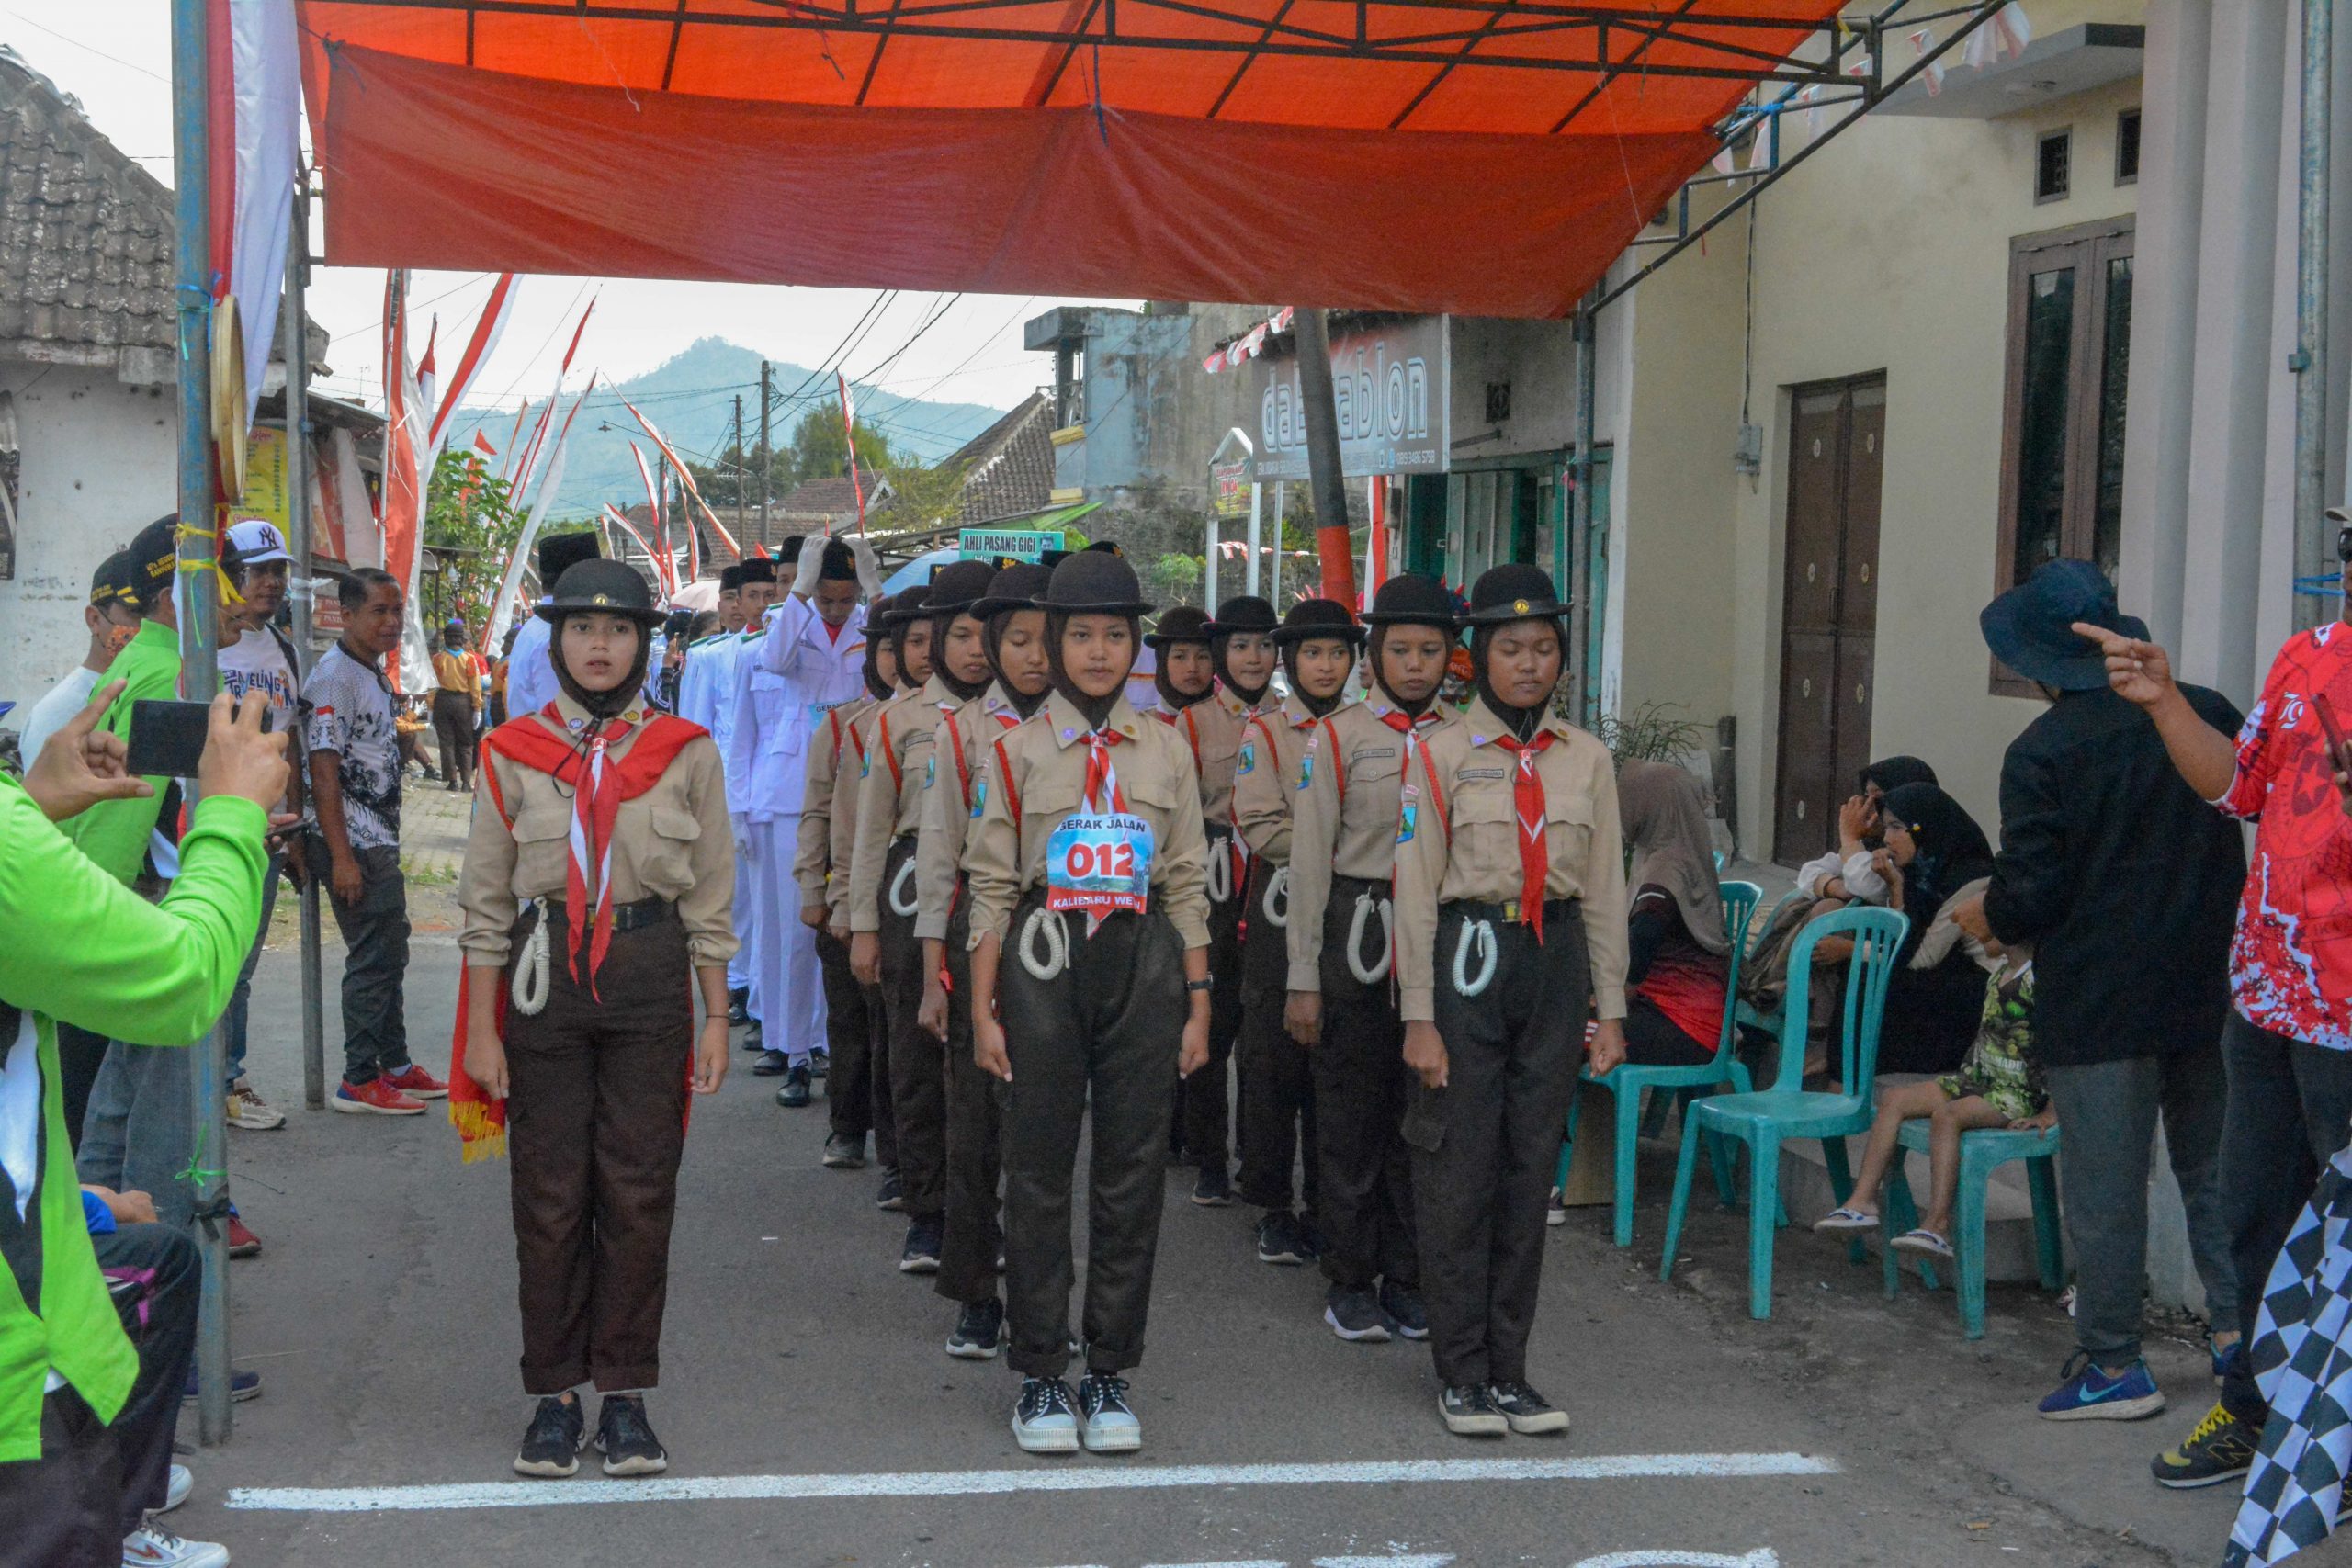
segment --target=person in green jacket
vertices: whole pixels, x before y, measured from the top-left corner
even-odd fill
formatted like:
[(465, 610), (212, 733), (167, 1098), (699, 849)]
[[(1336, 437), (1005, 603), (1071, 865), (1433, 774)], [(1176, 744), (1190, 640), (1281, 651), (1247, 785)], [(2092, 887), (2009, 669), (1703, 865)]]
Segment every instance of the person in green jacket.
[[(96, 1262), (62, 1123), (54, 1024), (62, 1018), (143, 1046), (184, 1046), (202, 1035), (226, 1005), (258, 916), (267, 808), (287, 788), (284, 737), (261, 733), (259, 704), (239, 717), (226, 694), (215, 700), (199, 778), (201, 797), (181, 847), (181, 874), (160, 904), (149, 905), (88, 859), (54, 826), (109, 803), (149, 799), (153, 785), (123, 775), (124, 745), (102, 722), (124, 685), (117, 680), (46, 746), (20, 784), (0, 779), (0, 928), (17, 934), (0, 945), (0, 1564), (115, 1564), (138, 1517), (125, 1515), (117, 1453), (143, 1436), (117, 1427), (140, 1369)], [(163, 1399), (156, 1418), (175, 1416), (177, 1400)]]

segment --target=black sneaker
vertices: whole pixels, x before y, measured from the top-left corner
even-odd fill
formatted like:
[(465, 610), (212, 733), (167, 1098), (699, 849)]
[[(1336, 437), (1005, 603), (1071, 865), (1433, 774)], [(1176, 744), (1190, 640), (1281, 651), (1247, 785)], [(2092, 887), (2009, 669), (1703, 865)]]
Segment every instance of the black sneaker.
[(757, 1052), (764, 1049), (763, 1024), (760, 1020), (754, 1018), (748, 1020), (748, 1028), (742, 1048), (748, 1051)]
[(560, 1479), (573, 1476), (579, 1469), (577, 1455), (584, 1441), (584, 1416), (577, 1399), (568, 1402), (555, 1395), (541, 1398), (512, 1466), (518, 1474), (538, 1478)]
[(1126, 1400), (1128, 1386), (1126, 1381), (1112, 1373), (1090, 1371), (1078, 1387), (1078, 1400), (1082, 1424), (1082, 1443), (1091, 1452), (1128, 1452), (1141, 1448), (1141, 1424)]
[(747, 1010), (748, 996), (748, 987), (737, 987), (729, 992), (728, 1020), (731, 1025), (742, 1025), (750, 1020)]
[(861, 1169), (865, 1164), (865, 1143), (863, 1136), (854, 1137), (844, 1134), (832, 1134), (825, 1143), (821, 1164), (827, 1168), (844, 1169)]
[[(775, 1097), (778, 1105), (786, 1108), (806, 1108), (811, 1101), (811, 1075), (806, 1061), (789, 1066), (785, 1073), (785, 1083)], [(769, 1053), (762, 1058), (763, 1066), (767, 1056), (780, 1056), (779, 1053)], [(755, 1073), (762, 1069), (754, 1066)]]
[(1256, 1232), (1256, 1257), (1263, 1263), (1284, 1266), (1301, 1266), (1307, 1262), (1311, 1255), (1306, 1248), (1295, 1216), (1286, 1211), (1271, 1211), (1261, 1220)]
[(1318, 1224), (1311, 1212), (1304, 1212), (1298, 1216), (1297, 1234), (1306, 1262), (1312, 1263), (1318, 1261), (1324, 1249), (1325, 1239)]
[(1228, 1207), (1234, 1203), (1234, 1190), (1229, 1175), (1223, 1164), (1200, 1168), (1191, 1198), (1193, 1204), (1204, 1207)]
[(812, 1048), (810, 1058), (810, 1066), (813, 1077), (825, 1078), (829, 1077), (830, 1064), (830, 1052), (822, 1047)]
[(1412, 1341), (1425, 1341), (1429, 1337), (1428, 1315), (1422, 1297), (1417, 1289), (1388, 1280), (1383, 1283), (1379, 1295), (1379, 1305), (1394, 1323), (1403, 1338)]
[(939, 1268), (943, 1227), (940, 1220), (917, 1218), (910, 1223), (898, 1268), (903, 1272), (918, 1274), (936, 1273)]
[(1456, 1435), (1474, 1437), (1504, 1437), (1510, 1427), (1504, 1415), (1497, 1406), (1485, 1385), (1449, 1385), (1441, 1392), (1440, 1412), (1449, 1431)]
[(948, 1355), (960, 1359), (980, 1360), (996, 1359), (1002, 1345), (1004, 1310), (1001, 1301), (993, 1297), (986, 1301), (966, 1304), (945, 1348)]
[(790, 1065), (788, 1057), (781, 1051), (765, 1049), (750, 1069), (754, 1076), (774, 1077), (786, 1073)]
[(1397, 1325), (1382, 1308), (1369, 1288), (1333, 1286), (1328, 1293), (1324, 1321), (1341, 1340), (1357, 1343), (1387, 1343)]
[(1555, 1407), (1524, 1382), (1489, 1383), (1487, 1392), (1492, 1405), (1500, 1412), (1511, 1431), (1523, 1435), (1564, 1433), (1570, 1427), (1567, 1413)]
[(2221, 1404), (2217, 1403), (2181, 1445), (2151, 1459), (2151, 1472), (2157, 1483), (2171, 1489), (2197, 1489), (2230, 1481), (2246, 1474), (2256, 1450), (2253, 1434)]
[(596, 1447), (604, 1455), (602, 1468), (606, 1476), (628, 1477), (659, 1473), (667, 1470), (666, 1453), (647, 1420), (642, 1397), (635, 1395), (606, 1395), (601, 1402)]
[(876, 1202), (877, 1208), (887, 1212), (901, 1212), (905, 1208), (900, 1173), (894, 1168), (886, 1166), (883, 1169), (882, 1179), (877, 1189)]
[(1057, 1379), (1033, 1377), (1024, 1378), (1011, 1425), (1017, 1445), (1026, 1452), (1065, 1453), (1077, 1451), (1080, 1440), (1074, 1397), (1068, 1384)]

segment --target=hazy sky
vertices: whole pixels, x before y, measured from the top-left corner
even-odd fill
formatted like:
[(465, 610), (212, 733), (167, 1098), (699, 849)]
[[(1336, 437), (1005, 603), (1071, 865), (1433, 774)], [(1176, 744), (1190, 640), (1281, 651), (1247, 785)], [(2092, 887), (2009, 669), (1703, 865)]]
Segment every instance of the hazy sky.
[[(619, 379), (651, 368), (701, 336), (720, 335), (778, 359), (815, 367), (841, 344), (875, 299), (874, 291), (535, 276), (522, 280), (499, 350), (477, 381), (474, 400), (514, 404), (548, 395), (572, 321), (593, 294), (599, 301), (574, 367), (575, 389), (586, 366)], [(97, 128), (167, 185), (171, 182), (169, 0), (0, 0), (0, 40), (79, 101)], [(901, 395), (1010, 407), (1051, 377), (1050, 358), (1022, 349), (1023, 321), (1064, 299), (974, 295), (958, 300), (888, 367), (879, 384)], [(378, 269), (314, 268), (309, 313), (334, 337), (321, 390), (378, 402), (383, 274)], [(410, 296), (419, 321), (437, 313), (445, 344), (468, 333), (492, 283), (491, 274), (413, 273)], [(845, 362), (854, 380), (891, 356), (947, 297), (912, 291), (897, 297), (867, 324)]]

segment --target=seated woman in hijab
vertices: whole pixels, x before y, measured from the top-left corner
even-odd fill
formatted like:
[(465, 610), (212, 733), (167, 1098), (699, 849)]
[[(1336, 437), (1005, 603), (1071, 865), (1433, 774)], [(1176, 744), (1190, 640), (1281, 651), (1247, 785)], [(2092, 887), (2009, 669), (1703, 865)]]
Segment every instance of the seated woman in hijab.
[[(1984, 1005), (1984, 971), (1962, 945), (1941, 946), (1929, 963), (1918, 963), (1921, 944), (1945, 906), (1971, 882), (1991, 874), (1992, 850), (1980, 828), (1958, 802), (1934, 784), (1902, 784), (1883, 797), (1881, 813), (1891, 906), (1905, 912), (1911, 922), (1888, 987), (1876, 1066), (1881, 1073), (1944, 1073), (1957, 1069), (1969, 1048)], [(1841, 960), (1850, 953), (1849, 940), (1833, 937), (1817, 944), (1816, 959)]]
[(1728, 976), (1728, 949), (1702, 784), (1690, 773), (1669, 763), (1636, 761), (1626, 762), (1618, 777), (1620, 818), (1631, 856), (1627, 1008), (1624, 1025), (1628, 1061), (1645, 1066), (1700, 1066), (1713, 1057), (1720, 1040)]
[(1799, 869), (1796, 886), (1815, 899), (1837, 899), (1831, 909), (1851, 901), (1883, 907), (1889, 904), (1889, 885), (1878, 858), (1881, 803), (1889, 792), (1912, 784), (1934, 785), (1939, 782), (1931, 766), (1917, 758), (1900, 755), (1876, 761), (1860, 771), (1858, 793), (1839, 808), (1838, 845)]

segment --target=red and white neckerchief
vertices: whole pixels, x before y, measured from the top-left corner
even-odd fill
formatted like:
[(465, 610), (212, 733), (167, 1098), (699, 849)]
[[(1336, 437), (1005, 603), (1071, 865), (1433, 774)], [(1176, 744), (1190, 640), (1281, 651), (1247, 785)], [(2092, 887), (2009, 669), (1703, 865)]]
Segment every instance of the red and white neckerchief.
[(1532, 929), (1540, 943), (1543, 939), (1543, 912), (1548, 869), (1548, 850), (1545, 839), (1546, 814), (1544, 786), (1536, 772), (1537, 758), (1556, 739), (1555, 732), (1541, 728), (1524, 743), (1507, 734), (1496, 737), (1496, 744), (1515, 754), (1514, 797), (1522, 878), (1521, 893), (1521, 923)]
[[(600, 1001), (594, 979), (611, 942), (613, 920), (611, 874), (612, 840), (622, 795), (616, 769), (607, 753), (632, 732), (640, 715), (634, 706), (614, 720), (586, 730), (578, 770), (568, 840), (567, 905), (575, 914), (568, 934), (568, 968), (574, 985), (580, 984), (579, 955), (584, 934), (589, 943), (589, 993)], [(593, 908), (586, 933), (576, 911)], [(551, 702), (547, 712), (563, 723)]]
[(1125, 813), (1127, 804), (1118, 782), (1110, 749), (1126, 738), (1119, 731), (1106, 726), (1078, 737), (1090, 748), (1081, 802), (1086, 810), (1098, 814), (1108, 812)]

